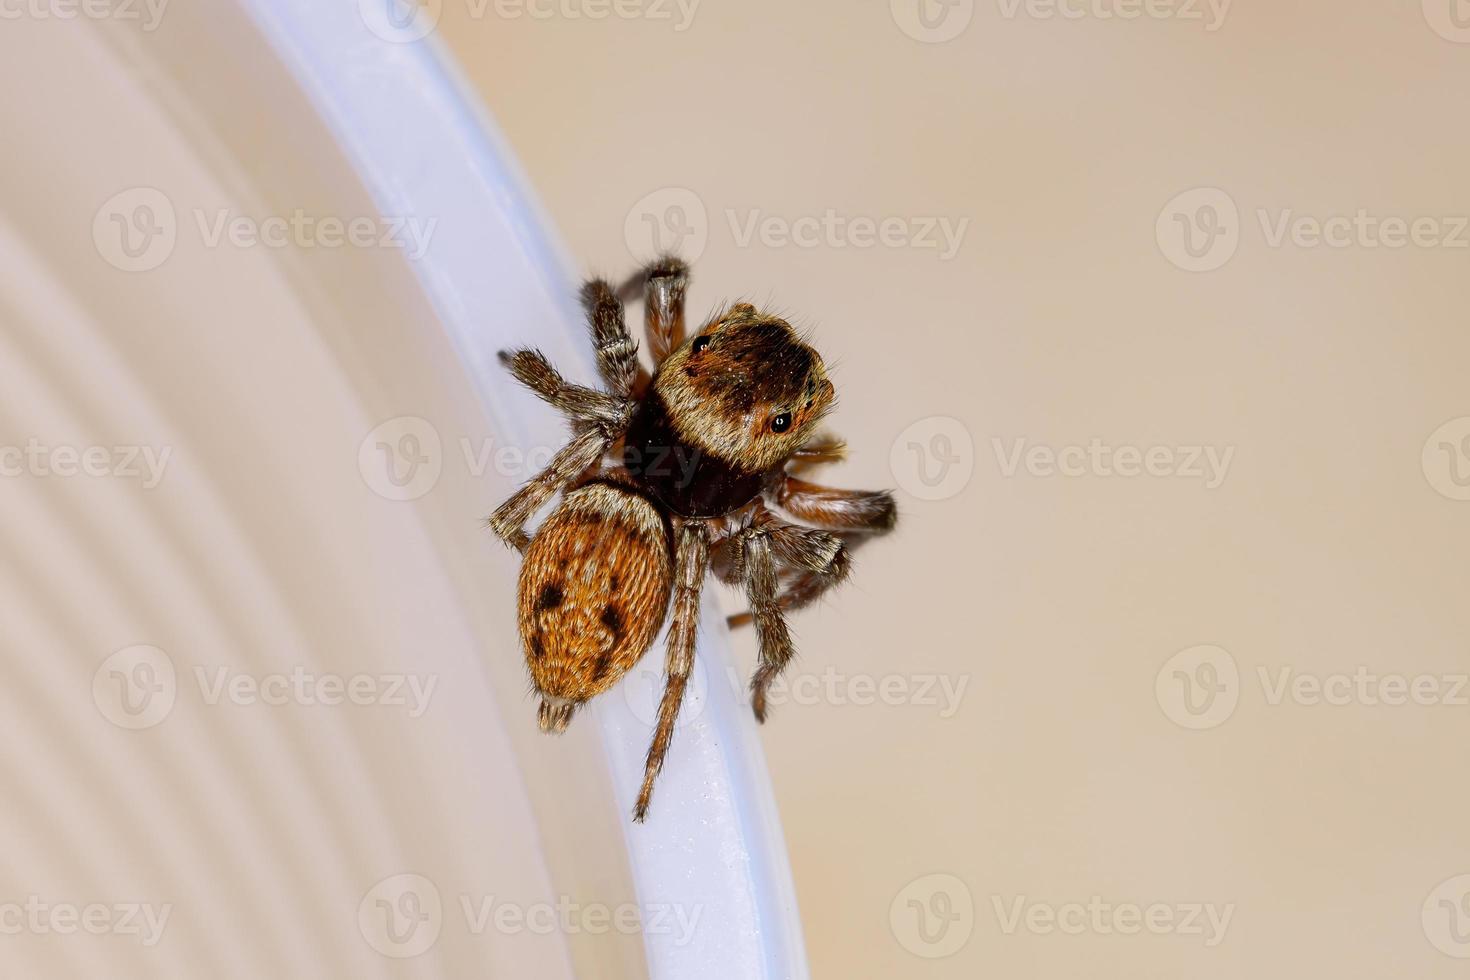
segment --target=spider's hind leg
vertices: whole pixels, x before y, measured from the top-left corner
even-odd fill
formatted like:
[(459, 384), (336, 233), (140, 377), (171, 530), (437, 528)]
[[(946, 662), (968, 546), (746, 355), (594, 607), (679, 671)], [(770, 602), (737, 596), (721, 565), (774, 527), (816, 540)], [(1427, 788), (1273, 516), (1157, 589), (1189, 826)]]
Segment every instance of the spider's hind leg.
[[(765, 721), (768, 688), (796, 655), (784, 614), (796, 589), (814, 590), (812, 598), (844, 580), (851, 564), (846, 544), (839, 536), (825, 531), (801, 527), (783, 520), (759, 506), (749, 527), (738, 534), (739, 550), (731, 570), (744, 581), (751, 610), (744, 616), (755, 625), (759, 647), (759, 662), (751, 682), (752, 706), (758, 721)], [(783, 569), (797, 573), (784, 590), (780, 576)]]
[(672, 615), (666, 646), (666, 684), (659, 707), (655, 731), (646, 758), (645, 773), (634, 810), (634, 821), (641, 822), (646, 818), (654, 783), (664, 763), (694, 662), (700, 596), (708, 565), (708, 533), (702, 521), (691, 521), (680, 526), (677, 539), (675, 575), (671, 605)]
[[(624, 394), (608, 393), (567, 382), (540, 351), (528, 349), (500, 353), (500, 358), (515, 378), (571, 421), (575, 438), (554, 455), (549, 464), (496, 509), (487, 522), (492, 531), (517, 550), (524, 551), (530, 541), (523, 528), (532, 516), (556, 494), (565, 489), (596, 464), (625, 430), (632, 413), (632, 401)], [(593, 316), (594, 334), (599, 320)], [(605, 359), (599, 349), (600, 367)], [(621, 321), (621, 304), (616, 318)], [(617, 360), (609, 355), (609, 365)], [(610, 350), (621, 349), (614, 343)]]
[[(770, 493), (772, 501), (793, 516), (821, 528), (817, 530), (787, 524), (773, 537), (779, 569), (789, 573), (782, 583), (776, 601), (781, 609), (790, 611), (808, 605), (845, 579), (850, 568), (852, 551), (867, 540), (886, 533), (896, 525), (897, 509), (892, 495), (886, 491), (860, 491), (823, 487), (785, 474)], [(799, 462), (811, 464), (840, 458), (841, 443), (813, 444), (810, 454)], [(728, 616), (727, 624), (731, 629), (751, 624), (756, 620), (753, 605), (752, 610)], [(830, 540), (839, 540), (840, 550), (830, 550)]]

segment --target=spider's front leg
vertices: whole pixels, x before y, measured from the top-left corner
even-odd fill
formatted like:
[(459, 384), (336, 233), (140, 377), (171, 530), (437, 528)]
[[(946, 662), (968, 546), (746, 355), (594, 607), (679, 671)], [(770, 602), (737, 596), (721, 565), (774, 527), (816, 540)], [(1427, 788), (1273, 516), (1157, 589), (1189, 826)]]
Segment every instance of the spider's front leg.
[(654, 783), (664, 763), (694, 662), (700, 596), (708, 565), (708, 534), (703, 521), (694, 520), (681, 524), (678, 533), (671, 619), (666, 646), (666, 682), (659, 708), (655, 731), (646, 758), (645, 773), (634, 811), (634, 820), (642, 823), (648, 810)]
[(626, 398), (631, 392), (634, 380), (638, 372), (637, 346), (627, 329), (623, 304), (606, 281), (598, 278), (586, 282), (582, 288), (581, 297), (593, 341), (601, 377), (611, 393), (620, 398)]
[(502, 351), (501, 360), (520, 382), (567, 417), (576, 432), (574, 439), (554, 456), (549, 465), (503, 504), (489, 517), (488, 524), (495, 534), (522, 552), (530, 542), (523, 525), (545, 504), (597, 462), (626, 429), (633, 410), (629, 393), (637, 370), (636, 346), (627, 332), (622, 305), (605, 282), (593, 279), (583, 287), (583, 300), (601, 375), (611, 394), (567, 382), (538, 350)]
[(502, 363), (517, 380), (553, 407), (574, 424), (587, 423), (604, 428), (615, 427), (623, 422), (628, 414), (628, 407), (626, 398), (567, 382), (539, 350), (522, 349), (515, 351), (502, 351), (499, 356)]
[(680, 345), (685, 337), (685, 298), (689, 281), (688, 266), (674, 255), (666, 255), (651, 263), (629, 279), (620, 290), (625, 297), (634, 293), (641, 287), (643, 293), (646, 337), (655, 367), (662, 363), (669, 353)]

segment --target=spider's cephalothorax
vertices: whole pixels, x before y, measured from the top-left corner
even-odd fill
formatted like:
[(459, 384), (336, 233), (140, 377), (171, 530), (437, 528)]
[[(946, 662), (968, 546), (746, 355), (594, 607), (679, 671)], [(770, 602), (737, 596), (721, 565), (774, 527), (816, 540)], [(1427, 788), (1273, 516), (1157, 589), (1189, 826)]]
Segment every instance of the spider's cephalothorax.
[[(502, 355), (517, 378), (571, 419), (575, 436), (538, 475), (494, 512), (489, 526), (525, 554), (518, 589), (518, 624), (544, 731), (563, 731), (580, 705), (613, 686), (641, 658), (672, 608), (666, 655), (667, 680), (633, 816), (644, 819), (692, 668), (700, 591), (707, 571), (745, 587), (751, 611), (731, 618), (731, 624), (755, 623), (761, 658), (751, 684), (754, 714), (764, 721), (767, 687), (795, 654), (783, 612), (810, 603), (848, 574), (852, 546), (893, 526), (897, 513), (889, 493), (830, 489), (798, 479), (793, 470), (843, 458), (843, 443), (816, 435), (816, 426), (835, 396), (821, 358), (782, 320), (741, 302), (720, 313), (692, 338), (684, 339), (685, 266), (668, 257), (647, 268), (628, 285), (643, 288), (647, 334), (656, 369), (651, 379), (640, 368), (618, 294), (603, 280), (590, 281), (582, 290), (605, 392), (567, 383), (537, 350)], [(531, 539), (523, 530), (530, 518), (560, 491), (564, 499)], [(778, 510), (815, 528), (786, 520)]]
[(624, 440), (623, 464), (626, 470), (675, 515), (686, 518), (720, 518), (743, 507), (759, 496), (769, 471), (779, 467), (809, 440), (816, 424), (830, 406), (834, 392), (818, 355), (798, 339), (789, 324), (777, 318), (761, 316), (750, 304), (739, 304), (670, 354), (659, 367), (646, 396), (639, 403)]

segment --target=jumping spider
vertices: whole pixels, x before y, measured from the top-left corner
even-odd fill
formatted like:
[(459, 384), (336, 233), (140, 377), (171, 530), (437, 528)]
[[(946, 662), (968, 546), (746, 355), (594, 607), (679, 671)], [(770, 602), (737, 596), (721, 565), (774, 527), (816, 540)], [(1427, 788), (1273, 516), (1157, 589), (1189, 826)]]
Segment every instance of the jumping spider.
[[(783, 611), (803, 607), (846, 578), (854, 545), (895, 525), (896, 509), (890, 493), (831, 489), (797, 479), (794, 470), (843, 458), (844, 443), (815, 433), (835, 396), (821, 359), (784, 320), (739, 302), (713, 316), (692, 338), (685, 339), (684, 300), (689, 277), (684, 262), (666, 256), (635, 275), (621, 290), (621, 297), (643, 290), (646, 335), (656, 370), (651, 376), (640, 366), (619, 293), (601, 279), (588, 280), (581, 293), (605, 392), (566, 382), (538, 350), (501, 352), (513, 376), (569, 418), (574, 436), (541, 472), (497, 509), (487, 522), (495, 534), (525, 554), (518, 585), (518, 625), (545, 732), (563, 732), (577, 707), (610, 688), (644, 655), (673, 605), (666, 655), (667, 679), (633, 819), (643, 821), (670, 742), (692, 667), (701, 588), (707, 571), (746, 589), (751, 611), (731, 618), (732, 625), (755, 624), (760, 658), (750, 686), (755, 717), (764, 721), (768, 686), (795, 655)], [(558, 492), (562, 501), (531, 539), (523, 530), (528, 520)], [(779, 516), (775, 508), (815, 526), (803, 527)]]

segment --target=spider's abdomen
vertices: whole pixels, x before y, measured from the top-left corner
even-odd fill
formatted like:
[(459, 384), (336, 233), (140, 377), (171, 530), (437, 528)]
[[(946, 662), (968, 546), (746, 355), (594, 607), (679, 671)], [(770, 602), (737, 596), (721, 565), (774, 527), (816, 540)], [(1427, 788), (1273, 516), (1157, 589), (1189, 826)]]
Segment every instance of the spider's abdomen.
[(542, 730), (563, 731), (577, 705), (612, 687), (643, 655), (661, 627), (670, 597), (673, 567), (668, 522), (649, 499), (627, 486), (598, 480), (570, 492), (539, 530), (526, 551), (518, 585), (518, 625), (532, 682), (543, 698), (539, 718)]

